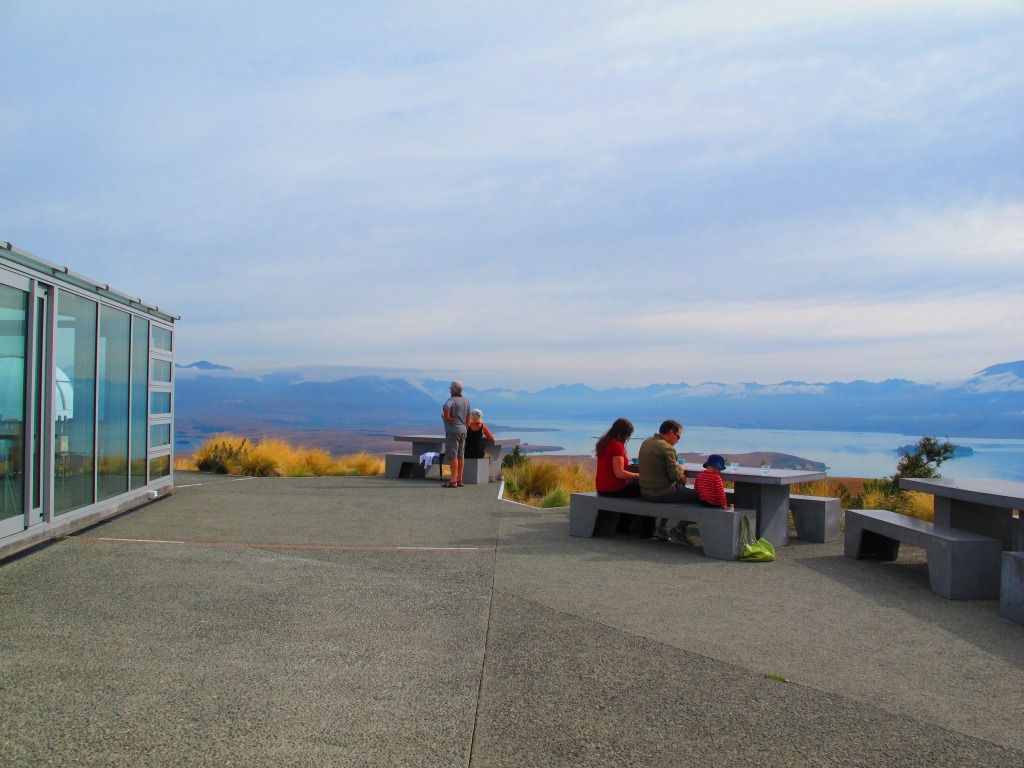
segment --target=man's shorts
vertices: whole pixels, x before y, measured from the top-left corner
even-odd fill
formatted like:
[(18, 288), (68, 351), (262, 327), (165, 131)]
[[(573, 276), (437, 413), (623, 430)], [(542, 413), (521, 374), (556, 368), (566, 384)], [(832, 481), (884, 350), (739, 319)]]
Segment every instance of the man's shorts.
[(456, 458), (462, 459), (465, 455), (466, 436), (466, 432), (454, 432), (450, 431), (446, 432), (445, 449), (445, 459), (450, 462), (451, 459)]

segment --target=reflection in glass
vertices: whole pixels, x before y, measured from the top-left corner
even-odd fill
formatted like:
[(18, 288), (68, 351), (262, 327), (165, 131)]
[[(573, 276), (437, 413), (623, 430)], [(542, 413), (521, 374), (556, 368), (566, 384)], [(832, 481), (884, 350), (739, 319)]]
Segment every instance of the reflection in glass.
[(153, 324), (152, 337), (153, 348), (157, 350), (168, 351), (172, 351), (172, 334), (170, 330), (161, 327)]
[(132, 394), (131, 417), (131, 489), (146, 486), (147, 429), (148, 425), (147, 403), (149, 354), (149, 321), (139, 317), (133, 317), (131, 373), (131, 390)]
[[(24, 514), (22, 469), (24, 448), (25, 402), (24, 382), (25, 370), (28, 293), (0, 283), (0, 521)], [(18, 525), (12, 519), (11, 525)]]
[(129, 384), (130, 314), (102, 305), (100, 313), (98, 396), (98, 499), (103, 500), (128, 491)]
[(167, 361), (152, 359), (152, 378), (154, 382), (171, 382), (171, 363)]
[(164, 455), (166, 456), (156, 457), (150, 460), (150, 480), (152, 480), (164, 477), (170, 474), (170, 455)]
[(169, 424), (164, 424), (160, 425), (154, 425), (150, 427), (150, 447), (155, 448), (161, 446), (170, 444), (171, 438), (171, 429)]
[(153, 392), (151, 395), (151, 402), (150, 409), (152, 414), (169, 414), (171, 411), (171, 393), (167, 392)]
[(96, 349), (96, 303), (60, 289), (58, 296), (56, 346), (57, 379), (54, 394), (55, 418), (54, 513), (61, 514), (91, 504), (94, 500), (94, 400)]

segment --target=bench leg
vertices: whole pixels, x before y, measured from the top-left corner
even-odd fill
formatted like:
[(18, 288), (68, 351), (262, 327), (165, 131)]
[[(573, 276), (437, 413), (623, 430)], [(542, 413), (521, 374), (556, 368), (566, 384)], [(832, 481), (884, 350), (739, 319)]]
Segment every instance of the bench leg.
[(599, 513), (596, 505), (583, 501), (573, 500), (570, 509), (570, 536), (579, 537), (593, 537)]
[(892, 561), (897, 559), (899, 551), (900, 542), (863, 528), (859, 520), (848, 514), (844, 543), (844, 552), (846, 556), (856, 559), (876, 559), (886, 561)]
[[(717, 515), (706, 514), (698, 525), (703, 547), (704, 555), (710, 558), (724, 560), (738, 560), (740, 545), (739, 527), (741, 515), (725, 514)], [(756, 517), (752, 514), (748, 516), (753, 529)]]
[(998, 599), (1000, 592), (1001, 547), (999, 541), (952, 542), (937, 540), (930, 543), (926, 550), (927, 554), (930, 584), (933, 591), (948, 599)]
[(999, 612), (1004, 618), (1024, 625), (1024, 552), (1018, 551), (1008, 551), (1002, 553), (1000, 600)]
[(804, 508), (791, 501), (791, 511), (798, 537), (803, 541), (822, 543), (830, 542), (836, 540), (839, 535), (839, 524), (841, 513), (840, 501), (836, 499), (831, 499), (826, 502), (815, 503)]
[(399, 478), (403, 463), (403, 458), (398, 456), (385, 455), (385, 477), (389, 479), (395, 479)]

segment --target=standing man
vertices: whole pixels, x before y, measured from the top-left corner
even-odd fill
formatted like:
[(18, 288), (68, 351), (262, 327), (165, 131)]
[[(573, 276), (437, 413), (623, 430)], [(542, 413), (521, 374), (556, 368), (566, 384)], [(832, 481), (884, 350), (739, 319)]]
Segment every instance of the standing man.
[[(685, 486), (685, 472), (679, 461), (674, 447), (681, 438), (683, 427), (679, 422), (669, 419), (662, 422), (658, 433), (643, 442), (638, 453), (640, 490), (642, 499), (662, 503), (690, 503), (698, 501), (696, 494)], [(675, 543), (690, 544), (685, 532), (687, 521), (680, 521), (670, 530), (666, 530), (668, 518), (658, 518), (654, 534), (655, 539), (671, 541)]]
[(453, 380), (450, 385), (450, 397), (443, 406), (442, 417), (445, 427), (445, 457), (451, 466), (451, 475), (449, 479), (442, 487), (462, 487), (468, 416), (470, 412), (470, 405), (468, 400), (462, 396), (463, 384), (457, 380)]

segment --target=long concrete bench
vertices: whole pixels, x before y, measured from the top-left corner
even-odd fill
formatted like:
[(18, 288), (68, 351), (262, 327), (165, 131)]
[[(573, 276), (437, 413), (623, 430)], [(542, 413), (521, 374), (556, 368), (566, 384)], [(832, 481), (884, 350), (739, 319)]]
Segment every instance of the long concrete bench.
[(594, 492), (572, 494), (570, 504), (570, 535), (578, 537), (593, 537), (596, 528), (602, 532), (615, 531), (620, 513), (645, 517), (692, 521), (699, 527), (705, 555), (714, 559), (735, 560), (739, 558), (740, 544), (739, 527), (741, 518), (745, 516), (749, 518), (753, 530), (756, 525), (756, 514), (754, 510), (744, 509), (725, 510), (708, 507), (697, 504), (676, 504), (658, 503), (635, 498), (623, 498), (600, 496)]
[(995, 539), (963, 530), (935, 525), (930, 522), (885, 510), (861, 510), (847, 509), (844, 545), (845, 556), (858, 559), (867, 558), (891, 561), (898, 557), (900, 542), (926, 549), (930, 583), (933, 591), (949, 599), (995, 599), (999, 598), (1001, 543)]
[[(447, 463), (442, 457), (435, 459), (429, 470), (425, 470), (420, 466), (419, 457), (409, 454), (385, 454), (385, 477), (392, 479), (405, 478), (441, 478), (440, 468), (442, 463)], [(485, 457), (481, 459), (465, 459), (463, 478), (464, 484), (487, 484), (490, 480), (489, 472), (490, 468), (490, 459)]]
[(839, 498), (790, 494), (790, 507), (798, 537), (805, 541), (823, 543), (838, 539), (840, 531), (840, 520), (842, 513), (841, 502)]

